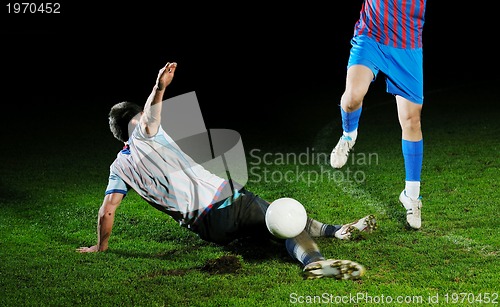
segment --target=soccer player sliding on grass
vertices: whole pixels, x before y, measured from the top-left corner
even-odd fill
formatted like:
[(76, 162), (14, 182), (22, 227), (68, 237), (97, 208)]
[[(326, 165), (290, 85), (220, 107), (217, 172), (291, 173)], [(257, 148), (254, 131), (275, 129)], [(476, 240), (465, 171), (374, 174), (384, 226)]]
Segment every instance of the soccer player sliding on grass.
[(349, 153), (355, 144), (358, 133), (358, 124), (362, 110), (363, 100), (368, 91), (370, 85), (381, 71), (386, 77), (387, 92), (395, 96), (399, 120), (402, 131), (402, 150), (406, 174), (404, 190), (400, 194), (399, 199), (407, 212), (407, 223), (413, 228), (418, 230), (421, 226), (421, 211), (422, 203), (420, 193), (420, 186), (423, 155), (423, 139), (421, 127), (421, 112), (423, 104), (423, 61), (422, 38), (426, 0), (402, 0), (386, 1), (364, 0), (361, 10), (359, 19), (355, 25), (347, 68), (345, 90), (341, 97), (340, 109), (342, 121), (343, 133), (331, 154), (331, 165), (335, 168), (341, 168), (347, 163)]
[[(143, 108), (130, 102), (121, 102), (113, 106), (109, 114), (109, 124), (114, 136), (126, 144), (110, 167), (110, 175), (103, 202), (98, 212), (97, 231), (97, 244), (89, 247), (81, 247), (76, 250), (82, 253), (104, 251), (108, 249), (108, 243), (112, 230), (116, 210), (130, 189), (134, 190), (153, 207), (168, 214), (182, 226), (196, 233), (201, 239), (223, 245), (239, 238), (251, 237), (277, 239), (272, 236), (266, 227), (265, 216), (269, 203), (247, 190), (236, 182), (219, 177), (198, 164), (179, 147), (161, 126), (161, 112), (165, 90), (172, 80), (178, 64), (172, 61), (160, 69), (155, 85)], [(291, 256), (303, 264), (304, 278), (310, 279), (325, 277), (332, 277), (338, 279), (358, 279), (366, 272), (363, 266), (350, 260), (325, 259), (312, 237), (330, 237), (345, 240), (351, 239), (355, 233), (372, 231), (377, 227), (374, 215), (369, 215), (352, 223), (341, 225), (324, 224), (309, 217), (304, 231), (294, 238), (281, 240)]]

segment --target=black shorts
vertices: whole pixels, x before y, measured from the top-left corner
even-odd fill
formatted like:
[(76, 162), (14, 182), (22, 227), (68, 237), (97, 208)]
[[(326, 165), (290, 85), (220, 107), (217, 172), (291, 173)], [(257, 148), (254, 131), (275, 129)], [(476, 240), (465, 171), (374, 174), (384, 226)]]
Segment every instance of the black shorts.
[(193, 231), (197, 233), (201, 239), (223, 245), (228, 244), (236, 239), (249, 237), (266, 238), (273, 238), (268, 230), (265, 221), (265, 216), (269, 203), (258, 196), (244, 189), (240, 190), (241, 195), (233, 201), (230, 205), (223, 208), (218, 208), (223, 204), (224, 200), (214, 205), (212, 209), (204, 216)]

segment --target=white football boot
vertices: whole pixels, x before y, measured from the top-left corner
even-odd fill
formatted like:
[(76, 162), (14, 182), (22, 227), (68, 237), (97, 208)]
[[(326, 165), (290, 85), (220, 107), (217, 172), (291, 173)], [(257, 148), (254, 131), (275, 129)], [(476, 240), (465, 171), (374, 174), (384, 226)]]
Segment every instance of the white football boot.
[(355, 142), (350, 136), (342, 135), (339, 140), (337, 144), (334, 148), (331, 153), (330, 159), (330, 163), (333, 168), (341, 168), (346, 164), (350, 150), (354, 147)]
[(369, 215), (362, 218), (351, 223), (342, 225), (340, 229), (335, 232), (335, 237), (339, 239), (345, 240), (349, 240), (354, 239), (363, 233), (370, 233), (377, 228), (376, 220), (374, 215)]
[(406, 195), (405, 190), (403, 190), (398, 198), (406, 210), (407, 214), (406, 219), (410, 227), (418, 230), (421, 226), (421, 214), (422, 202), (420, 197), (415, 200), (412, 199)]
[(341, 280), (353, 280), (361, 278), (365, 273), (365, 268), (361, 264), (348, 260), (343, 260), (330, 259), (324, 260), (317, 261), (310, 263), (304, 267), (303, 272), (304, 279), (316, 279), (324, 277), (329, 277)]

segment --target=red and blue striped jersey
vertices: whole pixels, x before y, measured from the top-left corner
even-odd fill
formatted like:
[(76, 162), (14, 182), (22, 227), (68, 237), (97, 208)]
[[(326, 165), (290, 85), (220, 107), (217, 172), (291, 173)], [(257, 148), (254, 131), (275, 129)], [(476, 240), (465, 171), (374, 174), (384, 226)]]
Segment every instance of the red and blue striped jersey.
[(380, 43), (397, 48), (412, 49), (422, 47), (422, 32), (424, 23), (424, 19), (426, 0), (365, 0), (360, 11), (360, 17), (355, 26), (354, 35), (366, 35), (375, 39)]

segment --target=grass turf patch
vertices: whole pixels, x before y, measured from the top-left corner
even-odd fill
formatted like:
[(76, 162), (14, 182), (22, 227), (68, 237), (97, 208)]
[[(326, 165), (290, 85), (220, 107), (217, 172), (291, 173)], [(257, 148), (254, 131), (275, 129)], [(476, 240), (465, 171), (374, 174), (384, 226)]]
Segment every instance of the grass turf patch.
[[(77, 254), (76, 247), (95, 244), (97, 214), (107, 182), (108, 168), (120, 146), (107, 131), (105, 111), (99, 108), (84, 111), (77, 125), (64, 117), (56, 122), (45, 121), (41, 130), (21, 126), (19, 134), (6, 136), (5, 144), (14, 144), (1, 152), (0, 203), (0, 306), (84, 305), (89, 306), (237, 305), (282, 306), (302, 302), (331, 302), (342, 297), (357, 296), (359, 304), (384, 296), (423, 304), (438, 294), (441, 304), (454, 293), (498, 294), (499, 248), (498, 193), (500, 174), (499, 107), (497, 103), (471, 109), (470, 101), (490, 101), (496, 99), (487, 86), (470, 85), (428, 93), (422, 117), (425, 146), (422, 180), (423, 210), (421, 231), (412, 231), (405, 226), (405, 213), (397, 199), (405, 183), (399, 129), (394, 102), (386, 97), (366, 101), (360, 124), (360, 133), (353, 154), (356, 159), (350, 160), (346, 168), (339, 171), (331, 169), (322, 158), (317, 163), (294, 161), (276, 163), (277, 153), (309, 156), (313, 153), (328, 154), (340, 135), (340, 117), (336, 104), (329, 102), (327, 93), (297, 98), (297, 106), (313, 99), (310, 110), (289, 111), (292, 116), (285, 129), (277, 129), (279, 123), (260, 129), (241, 130), (250, 170), (248, 189), (268, 200), (291, 196), (303, 203), (311, 217), (329, 223), (345, 223), (372, 213), (376, 215), (379, 226), (376, 232), (361, 240), (343, 241), (320, 238), (316, 241), (326, 258), (351, 259), (366, 266), (367, 274), (356, 282), (327, 279), (302, 281), (300, 265), (289, 257), (283, 246), (242, 240), (224, 247), (202, 241), (196, 235), (181, 228), (171, 218), (147, 205), (132, 191), (118, 210), (108, 253)], [(61, 133), (61, 127), (72, 127), (71, 133)], [(275, 176), (264, 180), (263, 171)], [(262, 137), (262, 130), (275, 131)], [(34, 113), (31, 122), (37, 124), (37, 117)], [(359, 177), (347, 177), (349, 171)], [(265, 156), (273, 163), (264, 163)], [(225, 265), (234, 270), (220, 269)]]

